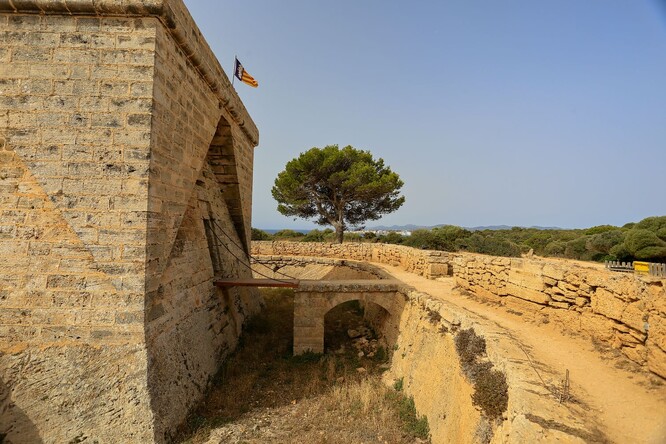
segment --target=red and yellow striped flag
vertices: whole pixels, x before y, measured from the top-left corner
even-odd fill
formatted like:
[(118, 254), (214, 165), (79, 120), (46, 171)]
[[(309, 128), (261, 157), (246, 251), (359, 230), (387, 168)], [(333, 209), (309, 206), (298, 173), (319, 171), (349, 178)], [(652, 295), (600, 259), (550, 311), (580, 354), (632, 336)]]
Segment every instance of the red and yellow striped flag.
[(250, 74), (246, 72), (244, 68), (236, 57), (235, 64), (235, 77), (241, 81), (253, 87), (258, 87), (258, 83)]

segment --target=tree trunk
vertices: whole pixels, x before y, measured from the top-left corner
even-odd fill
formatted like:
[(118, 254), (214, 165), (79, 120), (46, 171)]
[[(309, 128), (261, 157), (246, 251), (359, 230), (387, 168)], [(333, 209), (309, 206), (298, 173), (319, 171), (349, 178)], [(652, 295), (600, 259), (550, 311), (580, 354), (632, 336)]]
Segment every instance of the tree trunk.
[(336, 234), (337, 242), (341, 244), (343, 243), (344, 233), (344, 229), (342, 225), (340, 225), (335, 227), (336, 231)]

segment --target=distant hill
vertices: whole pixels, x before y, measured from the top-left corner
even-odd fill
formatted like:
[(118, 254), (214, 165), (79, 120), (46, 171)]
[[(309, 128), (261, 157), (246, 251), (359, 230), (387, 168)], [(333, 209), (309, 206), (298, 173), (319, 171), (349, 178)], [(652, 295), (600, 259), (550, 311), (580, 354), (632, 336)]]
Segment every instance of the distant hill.
[[(367, 227), (368, 230), (405, 231), (413, 231), (419, 229), (430, 229), (446, 225), (447, 224), (442, 224), (430, 226), (409, 224), (405, 225), (379, 226)], [(504, 225), (493, 225), (487, 226), (464, 227), (471, 231), (492, 230), (508, 230), (514, 227), (505, 225)], [(559, 227), (550, 227), (533, 226), (529, 227), (521, 227), (524, 228), (529, 228), (543, 230), (559, 230)]]
[[(413, 231), (419, 229), (430, 229), (446, 225), (447, 224), (442, 224), (430, 226), (411, 224), (405, 224), (407, 225), (378, 226), (366, 227), (367, 230), (377, 231), (381, 230), (388, 231)], [(493, 230), (508, 230), (512, 228), (512, 226), (504, 225), (493, 225), (489, 226), (464, 227), (470, 231)], [(532, 226), (522, 228), (530, 228), (544, 230), (558, 230), (563, 228), (555, 227), (551, 227)], [(261, 229), (270, 234), (272, 234), (285, 229)], [(291, 230), (305, 234), (311, 231), (311, 229), (297, 229), (291, 229)], [(317, 229), (323, 230), (328, 227), (321, 227)]]
[[(487, 226), (467, 227), (470, 231), (493, 230), (507, 230), (513, 228), (512, 226), (504, 225), (493, 225), (491, 226)], [(557, 227), (551, 227), (533, 226), (528, 227), (520, 227), (522, 228), (526, 228), (542, 230), (560, 230), (563, 228)]]
[[(430, 229), (435, 226), (426, 226), (420, 225), (408, 224), (406, 225), (378, 226), (368, 227), (365, 229), (376, 231), (380, 230), (391, 231), (413, 231), (419, 229)], [(439, 226), (441, 225), (436, 225)]]

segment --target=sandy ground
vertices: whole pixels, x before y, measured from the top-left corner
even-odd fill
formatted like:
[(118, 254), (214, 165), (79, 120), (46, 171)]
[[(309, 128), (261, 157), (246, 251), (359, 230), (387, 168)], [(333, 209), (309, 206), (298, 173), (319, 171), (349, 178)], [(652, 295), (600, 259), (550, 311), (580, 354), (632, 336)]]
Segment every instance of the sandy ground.
[(430, 280), (388, 265), (374, 264), (389, 272), (397, 279), (423, 292), (473, 312), (499, 325), (530, 351), (531, 359), (537, 364), (552, 369), (569, 369), (572, 395), (584, 402), (599, 420), (603, 432), (617, 444), (632, 443), (666, 444), (666, 384), (658, 378), (636, 370), (630, 365), (624, 365), (621, 359), (610, 357), (595, 349), (589, 338), (567, 336), (551, 324), (537, 324), (511, 313), (500, 307), (488, 305), (466, 296), (454, 289), (454, 279)]

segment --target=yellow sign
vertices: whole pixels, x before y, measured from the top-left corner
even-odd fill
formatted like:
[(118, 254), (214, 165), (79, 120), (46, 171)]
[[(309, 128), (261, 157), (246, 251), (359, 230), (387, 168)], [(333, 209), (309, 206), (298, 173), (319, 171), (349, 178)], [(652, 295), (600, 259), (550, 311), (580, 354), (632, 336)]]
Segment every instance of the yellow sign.
[(635, 272), (644, 273), (648, 273), (649, 271), (649, 264), (648, 262), (644, 262), (634, 261), (634, 270)]

